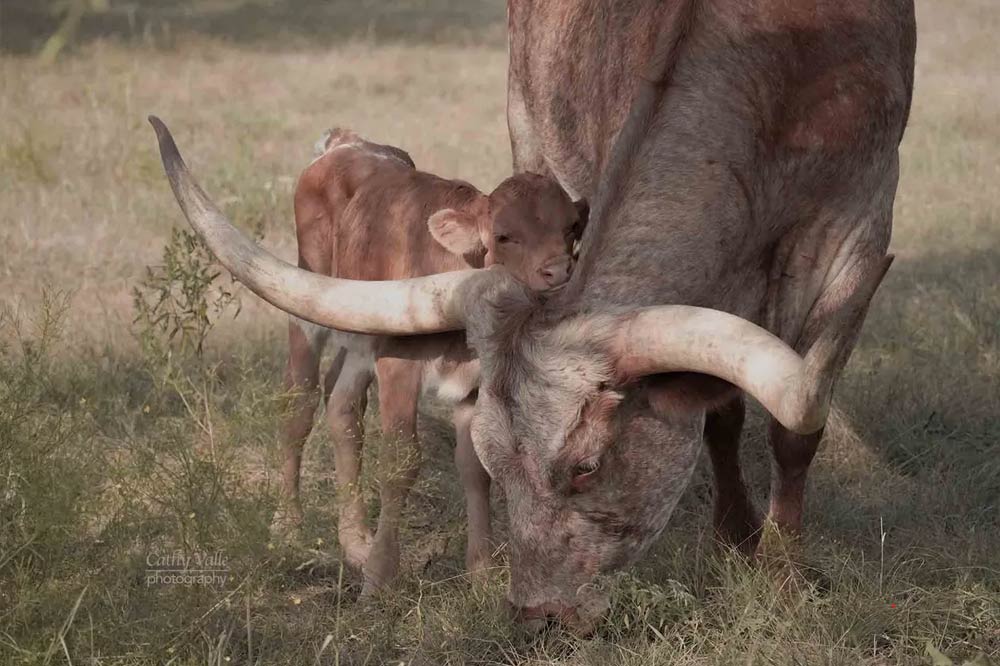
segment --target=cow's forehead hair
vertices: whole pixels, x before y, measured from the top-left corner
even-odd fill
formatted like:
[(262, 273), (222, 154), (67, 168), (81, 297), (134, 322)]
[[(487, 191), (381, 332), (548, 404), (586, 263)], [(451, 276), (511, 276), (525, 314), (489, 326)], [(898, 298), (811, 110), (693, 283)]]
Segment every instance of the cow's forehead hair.
[(595, 393), (598, 385), (611, 379), (614, 373), (607, 345), (614, 331), (614, 320), (609, 317), (578, 316), (556, 317), (537, 303), (528, 310), (512, 310), (508, 302), (505, 307), (495, 307), (493, 314), (495, 325), (489, 335), (488, 349), (479, 352), (484, 360), (484, 380), (496, 407), (507, 413), (496, 416), (511, 438), (547, 460), (555, 456), (564, 443), (567, 431), (577, 419), (586, 400)]

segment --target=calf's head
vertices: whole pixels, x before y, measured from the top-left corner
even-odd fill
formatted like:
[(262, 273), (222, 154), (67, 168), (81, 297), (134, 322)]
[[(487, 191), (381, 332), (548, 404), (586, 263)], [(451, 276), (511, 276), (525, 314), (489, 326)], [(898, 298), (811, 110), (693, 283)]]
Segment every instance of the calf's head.
[(586, 223), (588, 211), (585, 202), (573, 203), (555, 180), (534, 174), (522, 173), (506, 179), (493, 192), (461, 210), (445, 209), (437, 212), (428, 219), (428, 226), (435, 239), (452, 253), (462, 255), (485, 252), (485, 265), (503, 265), (513, 276), (533, 290), (545, 290), (560, 286), (568, 280), (573, 266), (573, 249)]

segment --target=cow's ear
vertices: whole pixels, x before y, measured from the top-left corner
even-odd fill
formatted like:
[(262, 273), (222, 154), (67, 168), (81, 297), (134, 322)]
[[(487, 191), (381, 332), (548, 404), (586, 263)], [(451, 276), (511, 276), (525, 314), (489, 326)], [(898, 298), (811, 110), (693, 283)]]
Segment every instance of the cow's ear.
[(589, 220), (589, 214), (590, 210), (589, 205), (586, 199), (580, 199), (574, 203), (578, 217), (576, 228), (578, 236), (581, 236)]
[(739, 395), (740, 390), (729, 382), (709, 375), (690, 372), (678, 372), (652, 376), (647, 379), (646, 394), (652, 411), (661, 418), (671, 416), (684, 416), (700, 411), (711, 412), (726, 405)]
[(484, 250), (480, 235), (476, 217), (465, 212), (452, 209), (442, 209), (431, 215), (428, 221), (428, 228), (433, 238), (446, 249), (453, 254), (461, 256), (471, 253)]
[(573, 202), (577, 212), (577, 220), (573, 227), (573, 233), (574, 239), (572, 243), (572, 250), (571, 252), (573, 259), (578, 259), (581, 247), (583, 234), (586, 227), (589, 221), (589, 215), (590, 209), (586, 198)]

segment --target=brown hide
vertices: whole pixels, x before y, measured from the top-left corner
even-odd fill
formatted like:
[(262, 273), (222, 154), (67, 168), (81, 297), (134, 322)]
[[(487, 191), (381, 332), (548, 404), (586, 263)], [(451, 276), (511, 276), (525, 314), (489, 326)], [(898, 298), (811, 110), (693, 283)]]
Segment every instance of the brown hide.
[[(326, 139), (323, 153), (303, 172), (294, 197), (300, 268), (334, 277), (370, 281), (404, 279), (501, 263), (511, 275), (529, 287), (542, 289), (563, 284), (570, 277), (572, 244), (577, 240), (586, 216), (551, 178), (525, 173), (507, 179), (488, 197), (467, 182), (445, 179), (416, 169), (405, 151), (369, 142), (348, 130), (333, 130)], [(327, 414), (335, 449), (339, 512), (338, 536), (348, 562), (363, 569), (368, 585), (383, 585), (395, 576), (398, 566), (398, 516), (417, 468), (416, 407), (421, 385), (433, 384), (441, 396), (459, 403), (455, 413), (457, 436), (456, 460), (466, 493), (469, 519), (467, 563), (474, 572), (490, 565), (489, 480), (476, 459), (469, 433), (471, 401), (466, 399), (478, 383), (478, 366), (460, 333), (418, 338), (338, 337), (336, 354), (324, 381), (328, 401)], [(289, 325), (289, 358), (285, 384), (298, 397), (284, 427), (284, 478), (287, 513), (293, 523), (302, 522), (299, 486), (302, 447), (313, 425), (321, 351), (331, 332), (294, 318)], [(359, 492), (363, 418), (368, 386), (377, 375), (383, 436), (390, 443), (380, 451), (379, 469), (396, 469), (380, 482), (382, 504), (378, 530), (372, 535), (365, 523), (365, 507)]]

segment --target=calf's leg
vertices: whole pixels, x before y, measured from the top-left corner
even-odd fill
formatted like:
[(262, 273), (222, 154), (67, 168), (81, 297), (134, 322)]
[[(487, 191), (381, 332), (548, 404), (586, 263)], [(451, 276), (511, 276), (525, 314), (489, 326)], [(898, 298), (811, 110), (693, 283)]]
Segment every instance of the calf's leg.
[(338, 375), (327, 377), (328, 396), (326, 417), (333, 443), (337, 491), (338, 519), (338, 539), (347, 561), (351, 566), (362, 568), (371, 548), (372, 536), (365, 523), (366, 512), (360, 486), (361, 454), (364, 441), (364, 415), (367, 404), (367, 391), (373, 378), (373, 365), (370, 357), (345, 351), (345, 357)]
[(466, 567), (471, 574), (479, 574), (492, 566), (492, 534), (490, 512), (490, 478), (480, 462), (474, 449), (471, 433), (471, 423), (474, 412), (475, 400), (466, 398), (454, 408), (454, 421), (456, 432), (455, 462), (465, 495), (467, 518), (467, 534)]
[(323, 347), (329, 335), (329, 330), (290, 317), (288, 326), (289, 354), (284, 377), (284, 387), (290, 398), (290, 404), (281, 434), (283, 463), (282, 470), (282, 505), (275, 519), (274, 527), (280, 530), (299, 527), (303, 518), (300, 497), (300, 472), (303, 446), (312, 429), (315, 411), (319, 401), (318, 385), (319, 367)]
[(391, 358), (379, 358), (376, 364), (379, 390), (379, 405), (383, 438), (378, 458), (379, 495), (381, 503), (378, 524), (371, 551), (363, 569), (365, 576), (364, 594), (370, 593), (376, 588), (390, 583), (398, 574), (399, 562), (399, 531), (401, 516), (406, 498), (419, 470), (420, 456), (416, 430), (417, 409), (422, 368), (420, 362)]

